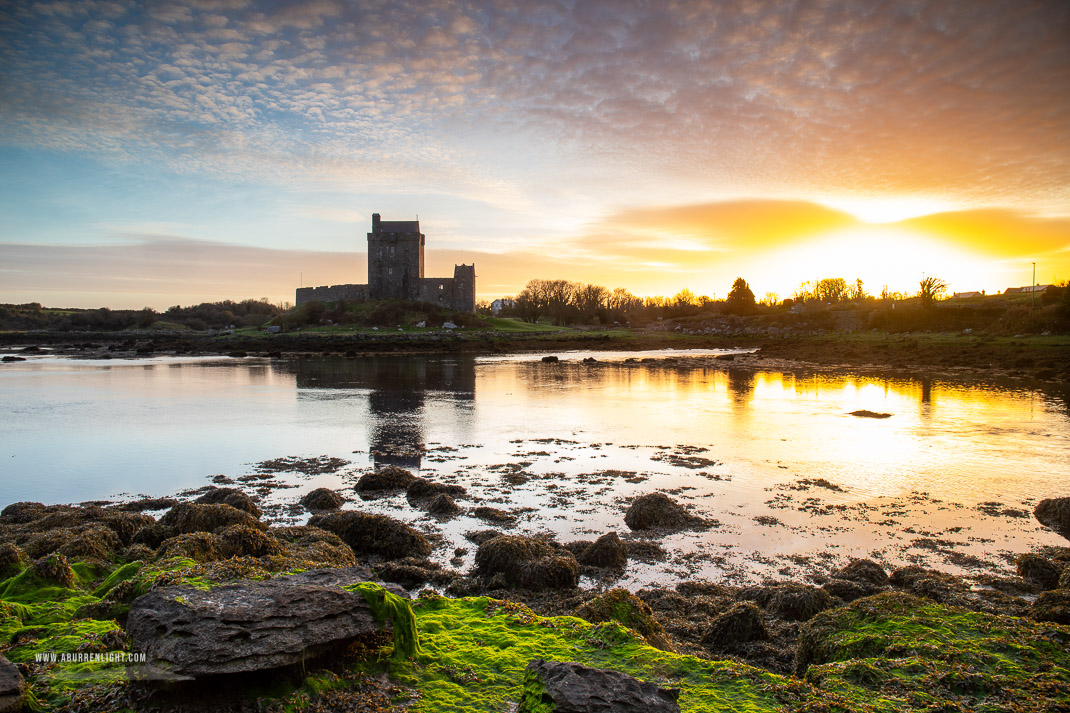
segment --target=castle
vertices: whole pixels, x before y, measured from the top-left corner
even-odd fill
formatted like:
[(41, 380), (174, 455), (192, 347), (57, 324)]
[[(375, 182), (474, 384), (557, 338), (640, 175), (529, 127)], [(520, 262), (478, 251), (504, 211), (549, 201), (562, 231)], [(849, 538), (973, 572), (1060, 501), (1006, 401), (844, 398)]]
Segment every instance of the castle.
[(296, 306), (311, 301), (331, 302), (371, 300), (407, 300), (422, 301), (459, 311), (475, 312), (475, 265), (455, 265), (453, 278), (424, 278), (424, 255), (425, 235), (420, 232), (419, 221), (382, 221), (379, 214), (372, 214), (372, 232), (368, 233), (368, 284), (349, 284), (302, 288), (296, 290)]

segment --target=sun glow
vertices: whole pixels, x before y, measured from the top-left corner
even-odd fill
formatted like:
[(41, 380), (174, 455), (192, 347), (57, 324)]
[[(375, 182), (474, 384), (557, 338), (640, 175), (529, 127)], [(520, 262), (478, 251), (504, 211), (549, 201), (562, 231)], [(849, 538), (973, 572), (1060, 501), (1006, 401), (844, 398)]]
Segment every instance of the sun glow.
[(826, 199), (817, 201), (829, 207), (846, 212), (867, 223), (874, 224), (891, 223), (954, 209), (951, 204), (930, 198), (902, 196), (904, 197), (874, 198), (848, 198)]

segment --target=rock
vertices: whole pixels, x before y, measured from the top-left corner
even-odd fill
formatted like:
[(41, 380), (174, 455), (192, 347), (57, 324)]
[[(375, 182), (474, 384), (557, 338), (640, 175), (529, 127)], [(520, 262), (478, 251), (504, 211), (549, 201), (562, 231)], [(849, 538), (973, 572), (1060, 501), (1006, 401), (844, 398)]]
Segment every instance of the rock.
[(422, 478), (415, 478), (407, 488), (406, 495), (409, 500), (431, 499), (441, 494), (448, 495), (452, 497), (462, 496), (466, 494), (466, 490), (463, 486), (438, 483)]
[(480, 544), (475, 557), (476, 574), (490, 580), (500, 574), (507, 584), (535, 589), (574, 587), (578, 582), (578, 564), (572, 554), (565, 551), (559, 551), (543, 539), (524, 536), (500, 535)]
[(163, 515), (157, 524), (162, 527), (171, 529), (174, 535), (195, 532), (216, 532), (232, 525), (245, 525), (251, 527), (265, 528), (266, 526), (249, 513), (227, 504), (179, 503)]
[(369, 514), (357, 511), (338, 512), (314, 515), (309, 521), (310, 526), (324, 529), (335, 533), (358, 555), (378, 555), (388, 559), (401, 559), (407, 557), (428, 557), (433, 549), (425, 536), (410, 526), (389, 516), (377, 514)]
[(311, 512), (331, 511), (340, 509), (345, 501), (339, 494), (332, 490), (327, 488), (317, 488), (301, 498), (300, 502), (305, 508)]
[(474, 509), (472, 513), (474, 516), (485, 521), (502, 525), (510, 525), (515, 524), (517, 517), (500, 509), (487, 506), (481, 506)]
[(458, 514), (462, 509), (448, 494), (440, 493), (431, 500), (426, 511), (433, 515), (448, 517)]
[(833, 601), (828, 592), (814, 586), (791, 583), (745, 589), (742, 593), (744, 597), (755, 600), (774, 616), (791, 621), (806, 621), (822, 611), (833, 606)]
[(1016, 560), (1017, 572), (1019, 576), (1033, 583), (1045, 591), (1058, 588), (1061, 572), (1060, 568), (1048, 558), (1035, 554), (1022, 554)]
[(445, 321), (442, 325), (444, 329), (457, 329), (459, 326), (451, 321)]
[(46, 514), (46, 507), (43, 503), (36, 502), (20, 501), (9, 505), (3, 508), (0, 512), (0, 523), (9, 524), (22, 524), (31, 522), (42, 517)]
[(665, 631), (648, 604), (623, 588), (615, 588), (585, 603), (577, 610), (576, 615), (592, 623), (615, 621), (638, 632), (653, 646), (664, 651), (673, 651), (674, 649)]
[(827, 582), (821, 587), (832, 596), (840, 599), (847, 603), (870, 594), (872, 589), (855, 581), (837, 578)]
[(262, 557), (276, 555), (283, 555), (287, 552), (284, 544), (267, 531), (242, 525), (233, 525), (222, 530), (218, 536), (222, 544), (222, 550), (225, 556), (239, 556)]
[(682, 529), (708, 526), (707, 520), (691, 514), (681, 505), (663, 493), (656, 492), (638, 497), (630, 505), (625, 516), (625, 523), (634, 530), (661, 528), (676, 529)]
[(517, 713), (535, 713), (551, 710), (555, 713), (679, 713), (678, 689), (661, 689), (656, 685), (614, 671), (592, 668), (575, 663), (547, 661), (535, 658), (525, 670), (522, 696)]
[(1034, 510), (1034, 515), (1039, 522), (1049, 528), (1070, 539), (1070, 497), (1043, 499)]
[(54, 553), (36, 560), (31, 566), (34, 575), (58, 586), (70, 589), (75, 587), (76, 577), (65, 555)]
[(16, 575), (24, 569), (28, 565), (29, 559), (24, 551), (13, 543), (0, 543), (0, 581)]
[(889, 576), (879, 564), (869, 559), (852, 559), (847, 565), (832, 572), (834, 578), (871, 584), (875, 586), (883, 586), (889, 583)]
[(545, 363), (555, 363), (559, 362), (559, 357), (553, 355), (542, 356), (541, 361)]
[(251, 496), (242, 491), (235, 488), (225, 488), (211, 487), (213, 488), (197, 498), (194, 502), (204, 504), (225, 504), (248, 513), (258, 519), (261, 515), (261, 511)]
[(348, 584), (346, 571), (321, 570), (322, 576), (309, 573), (265, 581), (215, 587), (205, 591), (189, 587), (162, 587), (154, 590), (132, 601), (127, 626), (133, 651), (146, 654), (150, 666), (178, 679), (264, 670), (300, 663), (359, 637), (381, 631), (363, 594), (343, 590), (337, 584)]
[(15, 713), (25, 709), (27, 686), (17, 667), (0, 654), (0, 713)]
[(157, 550), (156, 557), (160, 559), (179, 557), (185, 557), (199, 563), (205, 563), (215, 561), (224, 558), (222, 541), (219, 536), (213, 533), (196, 532), (192, 533), (186, 533), (169, 538), (163, 542)]
[(715, 617), (700, 641), (713, 652), (724, 652), (733, 649), (740, 644), (769, 639), (769, 634), (760, 609), (750, 601), (734, 605), (731, 609)]
[(179, 503), (179, 501), (173, 498), (168, 498), (145, 498), (116, 505), (114, 509), (129, 512), (141, 512), (145, 510), (162, 510), (170, 508)]
[(1051, 622), (1070, 626), (1070, 591), (1063, 588), (1044, 592), (1037, 598), (1030, 608), (1028, 615), (1035, 620)]
[(456, 577), (457, 573), (447, 569), (427, 559), (406, 558), (396, 562), (388, 562), (376, 566), (375, 571), (376, 575), (385, 582), (396, 583), (411, 589), (422, 583), (431, 582), (438, 584), (445, 584), (451, 581)]
[(1063, 568), (1058, 581), (1058, 588), (1063, 589), (1070, 589), (1070, 565)]
[(380, 470), (362, 475), (354, 488), (361, 493), (392, 490), (402, 490), (407, 488), (417, 479), (411, 472), (394, 466), (386, 466)]
[(600, 537), (577, 556), (580, 565), (618, 569), (624, 569), (627, 564), (627, 550), (624, 544), (615, 532), (610, 532)]

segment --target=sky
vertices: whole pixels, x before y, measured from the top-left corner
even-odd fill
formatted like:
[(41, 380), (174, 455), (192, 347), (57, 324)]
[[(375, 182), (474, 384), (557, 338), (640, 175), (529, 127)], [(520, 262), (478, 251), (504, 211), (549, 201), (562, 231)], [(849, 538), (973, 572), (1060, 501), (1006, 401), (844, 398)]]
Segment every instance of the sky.
[(759, 295), (789, 296), (801, 282), (826, 277), (861, 278), (869, 291), (915, 291), (922, 275), (939, 276), (956, 292), (1031, 284), (1070, 279), (1070, 4), (1062, 0), (816, 1), (434, 0), (263, 2), (250, 1), (8, 0), (0, 6), (0, 302), (40, 302), (50, 306), (140, 308), (249, 297), (292, 302), (297, 286), (366, 282), (366, 238), (373, 212), (388, 220), (419, 219), (427, 240), (427, 276), (451, 276), (454, 263), (476, 263), (478, 298), (515, 295), (530, 278), (561, 278), (629, 289), (639, 295), (673, 295), (682, 288), (723, 299), (738, 275)]

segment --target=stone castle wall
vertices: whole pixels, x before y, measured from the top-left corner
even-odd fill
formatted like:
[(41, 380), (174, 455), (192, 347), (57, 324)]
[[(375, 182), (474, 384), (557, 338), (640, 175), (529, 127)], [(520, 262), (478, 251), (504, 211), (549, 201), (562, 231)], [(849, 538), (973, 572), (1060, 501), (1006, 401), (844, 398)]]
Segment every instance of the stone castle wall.
[(362, 284), (345, 284), (339, 285), (301, 288), (297, 289), (295, 302), (297, 306), (312, 301), (330, 302), (347, 301), (362, 301), (368, 299), (368, 285)]

